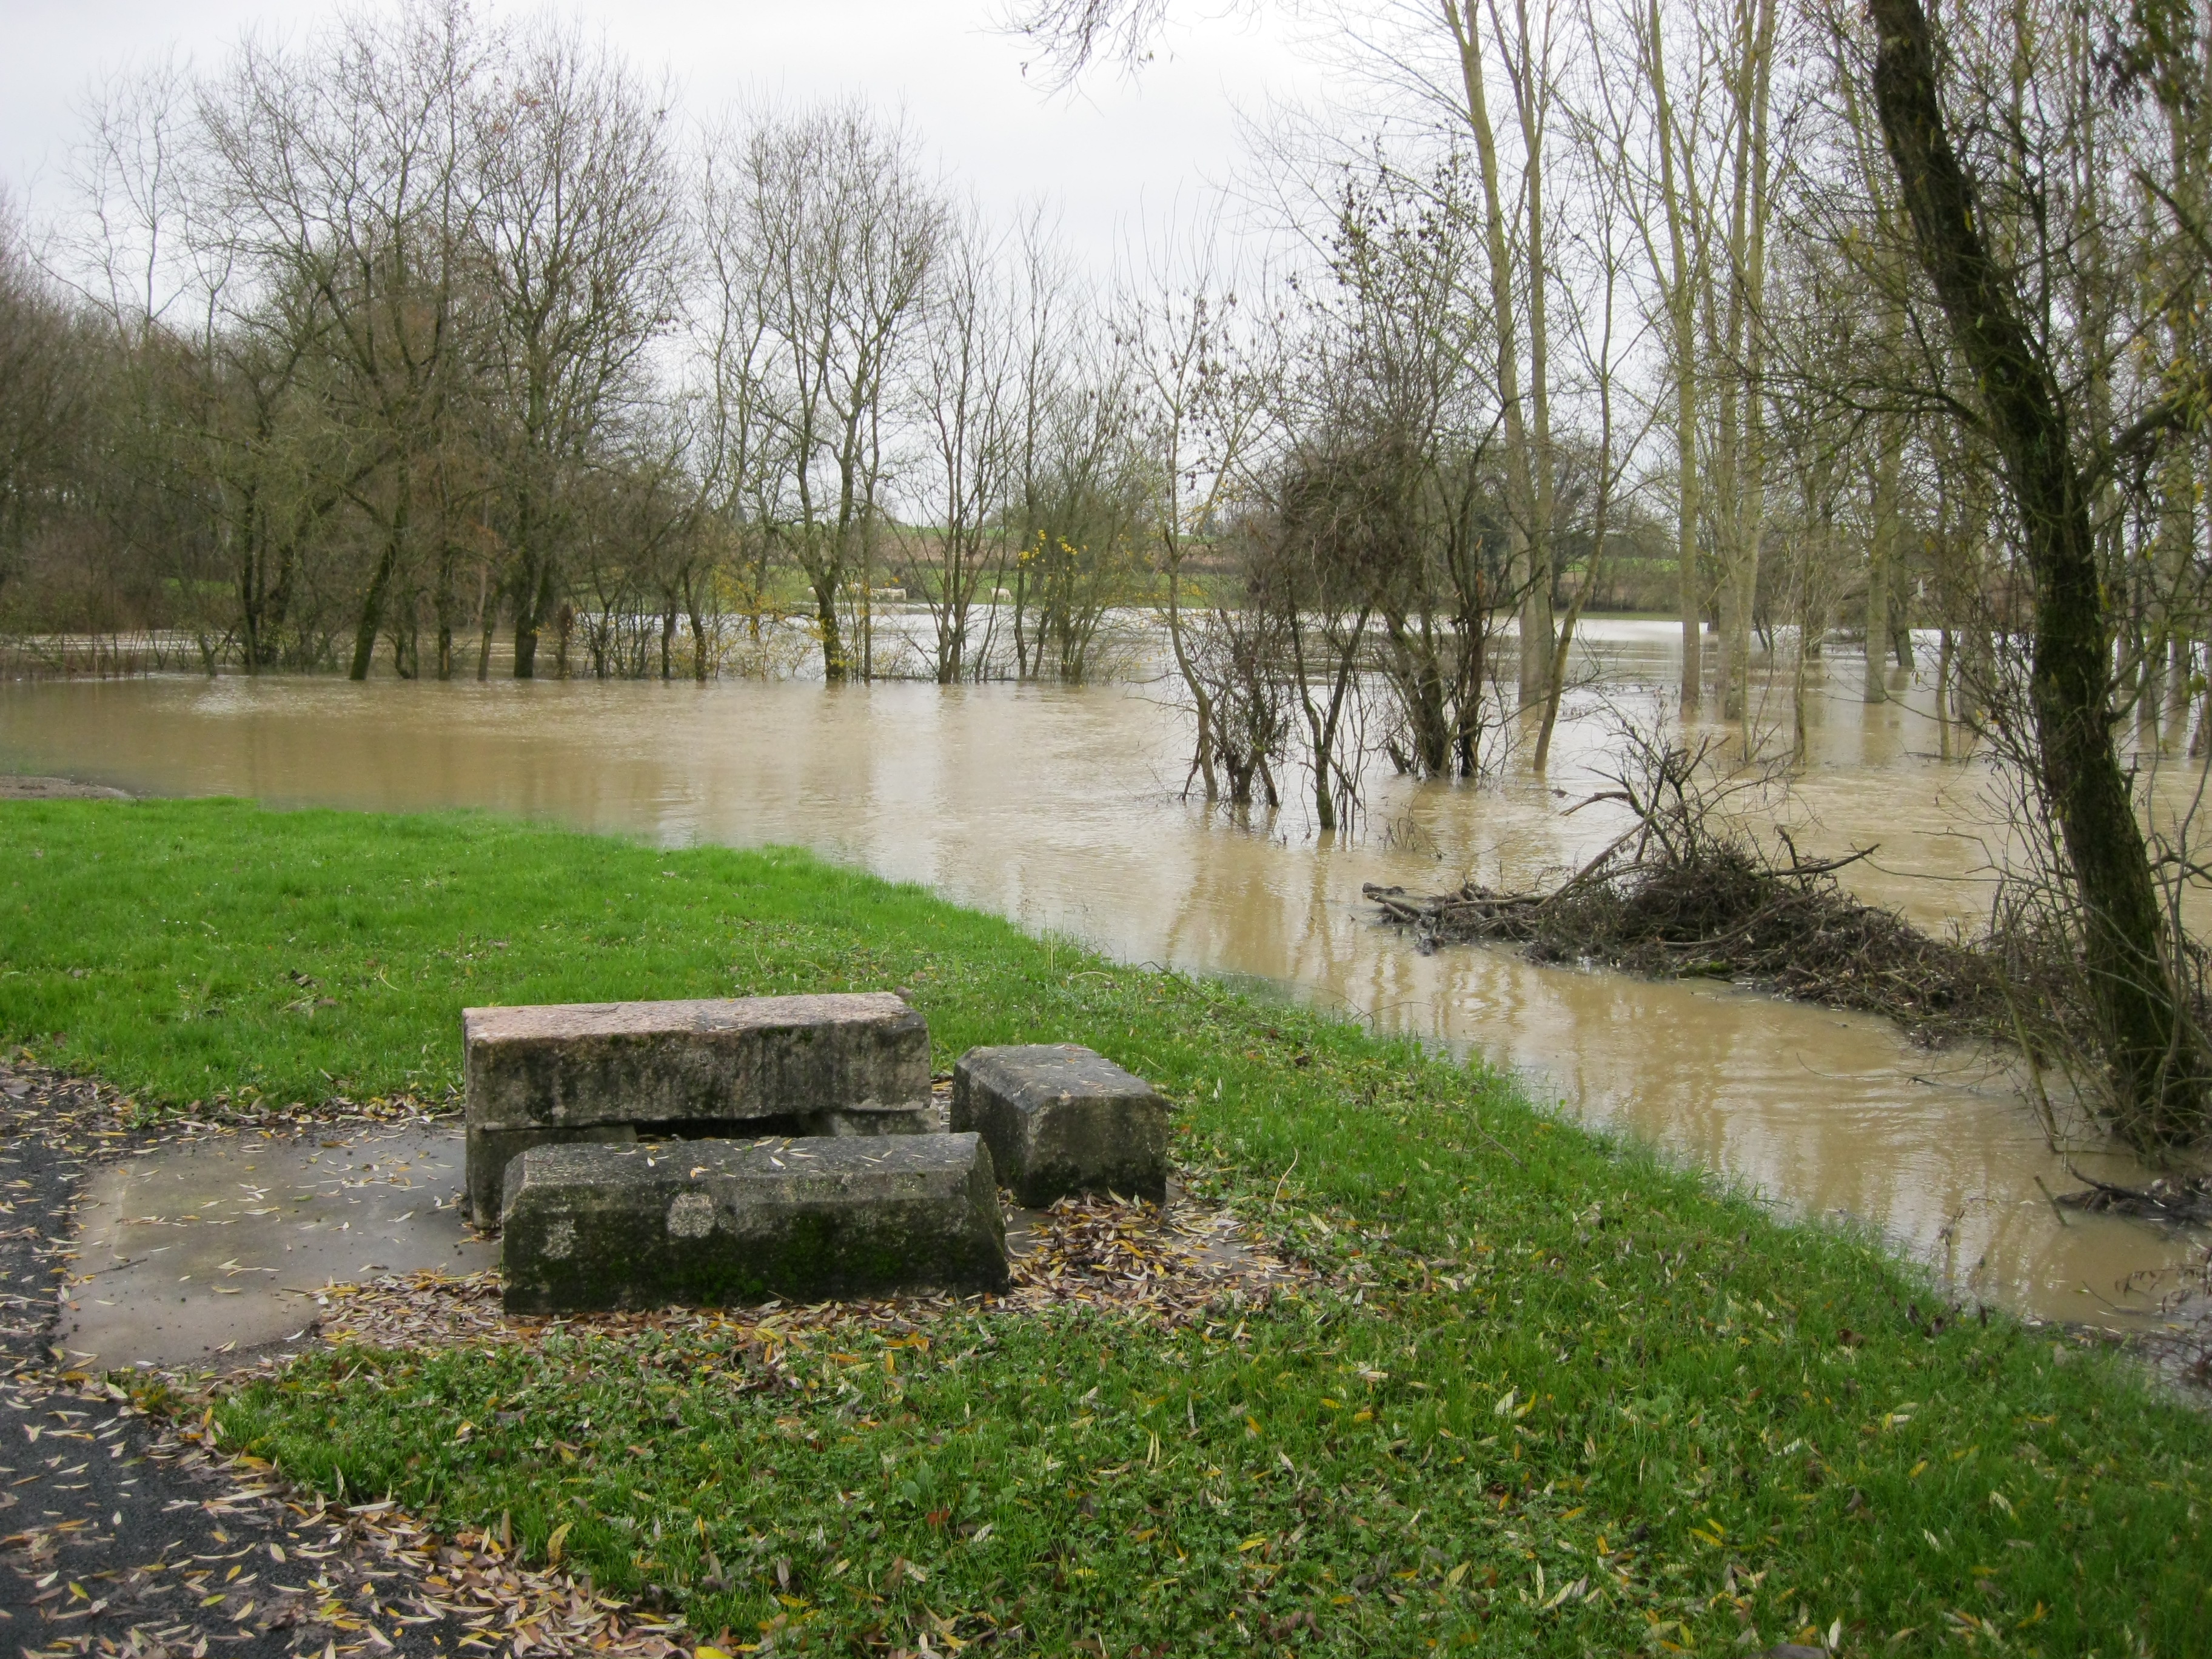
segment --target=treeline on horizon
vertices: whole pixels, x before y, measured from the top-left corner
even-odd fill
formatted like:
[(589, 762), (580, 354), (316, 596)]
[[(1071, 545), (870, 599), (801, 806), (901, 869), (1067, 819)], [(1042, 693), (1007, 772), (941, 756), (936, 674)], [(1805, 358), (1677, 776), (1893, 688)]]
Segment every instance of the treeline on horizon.
[[(1162, 617), (1210, 792), (1273, 796), (1287, 768), (1343, 799), (1361, 754), (1431, 776), (1477, 773), (1510, 700), (1557, 708), (1583, 606), (1668, 605), (1686, 623), (1683, 695), (1747, 720), (1755, 662), (1804, 662), (1838, 625), (1865, 631), (1870, 699), (1919, 626), (1941, 630), (1940, 704), (1971, 721), (2004, 675), (2021, 602), (2016, 526), (1923, 291), (1865, 91), (1866, 28), (1850, 9), (1758, 0), (1387, 9), (1370, 33), (1342, 38), (1346, 108), (1274, 123), (1245, 162), (1247, 208), (1270, 204), (1279, 252), (1270, 270), (1229, 270), (1199, 232), (1114, 279), (1074, 268), (1044, 210), (995, 217), (931, 168), (918, 134), (855, 103), (741, 109), (694, 125), (632, 64), (553, 15), (491, 23), (453, 3), (353, 9), (290, 45), (248, 38), (204, 74), (162, 64), (111, 80), (89, 103), (61, 210), (10, 218), (0, 261), (0, 629), (20, 641), (148, 629), (182, 640), (205, 669), (471, 675), (530, 676), (771, 674), (1095, 677), (1132, 606)], [(2157, 86), (2118, 28), (2057, 3), (1951, 21), (1947, 43), (1995, 239), (2045, 320), (2063, 374), (2114, 428), (2201, 361), (2209, 49), (2178, 13)], [(2113, 667), (2145, 729), (2179, 742), (2201, 684), (2203, 432), (2188, 428), (2106, 478), (2100, 531), (2124, 626)], [(887, 628), (885, 589), (927, 611)]]

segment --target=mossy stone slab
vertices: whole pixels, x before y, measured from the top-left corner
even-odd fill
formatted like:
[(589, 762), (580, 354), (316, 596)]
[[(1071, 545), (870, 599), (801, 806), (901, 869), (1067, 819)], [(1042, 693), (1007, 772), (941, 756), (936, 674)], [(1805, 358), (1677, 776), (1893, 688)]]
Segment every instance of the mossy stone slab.
[(929, 1129), (930, 1054), (926, 1019), (894, 993), (470, 1008), (463, 1011), (470, 1217), (481, 1228), (496, 1224), (507, 1161), (534, 1145), (677, 1136), (745, 1138), (767, 1133), (912, 1133)]
[(1167, 1170), (1167, 1103), (1149, 1083), (1089, 1048), (1073, 1044), (978, 1047), (969, 1051), (956, 1063), (951, 1114), (952, 1128), (978, 1132), (988, 1144), (997, 1175), (1024, 1206), (1040, 1207), (1073, 1193), (1112, 1194), (1164, 1202)]
[(547, 1314), (684, 1305), (743, 1305), (776, 1297), (805, 1302), (915, 1291), (1000, 1291), (1009, 1283), (1004, 1230), (989, 1152), (975, 1133), (536, 1146), (508, 1165), (502, 1219), (503, 1304), (511, 1313)]

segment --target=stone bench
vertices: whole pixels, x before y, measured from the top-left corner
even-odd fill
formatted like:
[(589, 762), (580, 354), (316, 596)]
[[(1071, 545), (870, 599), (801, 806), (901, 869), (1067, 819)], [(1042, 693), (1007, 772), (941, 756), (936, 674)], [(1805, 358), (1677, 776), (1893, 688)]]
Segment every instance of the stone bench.
[(975, 1133), (932, 1133), (888, 1138), (687, 1141), (651, 1145), (540, 1144), (508, 1165), (502, 1221), (503, 1304), (511, 1313), (548, 1314), (686, 1304), (728, 1306), (778, 1297), (805, 1302), (916, 1289), (1001, 1291), (1010, 1279), (991, 1156)]
[(976, 1131), (988, 1146), (996, 1174), (1024, 1206), (1040, 1207), (1073, 1192), (1112, 1193), (1164, 1202), (1167, 1167), (1167, 1104), (1148, 1083), (1085, 1047), (1058, 1044), (975, 1048), (956, 1063), (951, 1115), (952, 1129)]
[(467, 1192), (471, 1220), (486, 1229), (499, 1222), (504, 1173), (511, 1159), (531, 1147), (568, 1142), (634, 1142), (641, 1139), (912, 1133), (931, 1131), (929, 1042), (925, 1018), (896, 994), (879, 993), (695, 1000), (476, 1008), (464, 1010)]

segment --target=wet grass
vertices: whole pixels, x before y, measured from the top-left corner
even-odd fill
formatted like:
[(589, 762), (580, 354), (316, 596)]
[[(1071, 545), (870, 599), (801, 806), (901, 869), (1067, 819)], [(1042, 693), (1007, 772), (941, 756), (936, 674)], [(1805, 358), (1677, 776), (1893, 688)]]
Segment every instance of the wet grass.
[(941, 1059), (1022, 1029), (1053, 997), (1024, 976), (1035, 945), (1006, 925), (787, 849), (669, 851), (483, 816), (379, 817), (323, 811), (266, 812), (244, 802), (1, 803), (0, 1030), (56, 1067), (96, 1073), (137, 1095), (147, 1110), (410, 1093), (434, 1102), (459, 1089), (460, 1009), (478, 1005), (909, 987), (923, 995)]
[(2212, 1424), (2143, 1388), (2121, 1364), (1993, 1317), (1963, 1316), (1873, 1249), (1828, 1230), (1784, 1226), (1706, 1182), (1534, 1113), (1499, 1079), (1300, 1012), (1260, 1006), (1182, 978), (1120, 968), (797, 854), (656, 850), (484, 819), (276, 815), (219, 804), (0, 806), (9, 901), (0, 925), (0, 1024), (40, 1052), (173, 1102), (247, 1076), (276, 1097), (312, 1097), (325, 1070), (358, 1093), (447, 1086), (465, 1002), (903, 985), (948, 1054), (977, 1040), (1080, 1040), (1150, 1074), (1177, 1106), (1179, 1154), (1196, 1180), (1329, 1275), (1302, 1297), (1179, 1331), (1095, 1315), (951, 1316), (912, 1340), (853, 1330), (766, 1354), (735, 1326), (608, 1339), (570, 1330), (532, 1350), (314, 1356), (219, 1407), (226, 1438), (328, 1490), (395, 1497), (453, 1525), (506, 1522), (530, 1559), (555, 1551), (614, 1592), (657, 1586), (699, 1629), (785, 1652), (936, 1648), (1020, 1629), (1020, 1651), (1389, 1653), (1752, 1650), (1790, 1638), (1871, 1656), (1955, 1650), (2192, 1654), (2212, 1646), (2204, 1526)]

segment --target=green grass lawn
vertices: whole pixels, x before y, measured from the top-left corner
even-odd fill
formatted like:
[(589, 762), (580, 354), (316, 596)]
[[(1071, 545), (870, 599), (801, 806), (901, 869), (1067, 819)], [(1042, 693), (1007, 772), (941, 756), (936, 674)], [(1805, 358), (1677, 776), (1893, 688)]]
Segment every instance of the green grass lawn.
[(799, 853), (671, 852), (480, 817), (266, 813), (238, 802), (1, 805), (0, 1029), (46, 1060), (107, 1076), (154, 1110), (251, 1090), (274, 1102), (451, 1090), (465, 1004), (900, 987), (927, 1013), (941, 1064), (975, 1042), (1079, 1040), (1148, 1075), (1176, 1105), (1180, 1154), (1204, 1185), (1329, 1277), (1262, 1314), (1177, 1330), (1097, 1314), (947, 1316), (916, 1345), (852, 1332), (794, 1345), (780, 1388), (733, 1333), (563, 1334), (533, 1349), (311, 1356), (219, 1407), (225, 1437), (329, 1490), (391, 1495), (448, 1525), (508, 1522), (532, 1559), (556, 1547), (609, 1590), (662, 1585), (697, 1629), (788, 1653), (954, 1642), (1020, 1627), (1018, 1650), (1113, 1654), (1747, 1651), (1792, 1638), (1869, 1656), (1951, 1651), (2191, 1655), (2212, 1650), (2204, 1515), (2212, 1423), (2144, 1388), (2120, 1362), (2055, 1345), (2002, 1316), (1963, 1316), (1868, 1246), (1825, 1229), (1785, 1226), (1704, 1181), (1533, 1112), (1505, 1082), (1313, 1014), (1254, 1004), (1185, 978), (1123, 968)]

